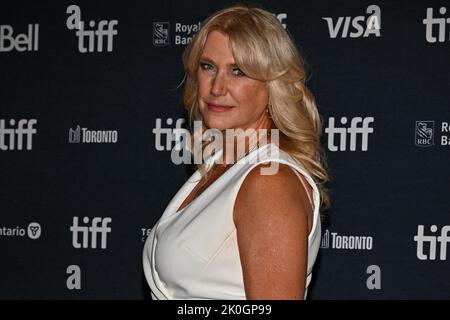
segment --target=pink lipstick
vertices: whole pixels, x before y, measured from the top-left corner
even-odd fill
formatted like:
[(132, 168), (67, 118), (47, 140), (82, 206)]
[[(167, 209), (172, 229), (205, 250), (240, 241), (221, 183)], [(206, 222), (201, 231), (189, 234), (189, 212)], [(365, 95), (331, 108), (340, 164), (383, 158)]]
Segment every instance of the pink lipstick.
[(234, 107), (230, 106), (227, 106), (214, 104), (210, 104), (208, 103), (207, 105), (209, 110), (217, 112), (224, 112), (229, 111)]

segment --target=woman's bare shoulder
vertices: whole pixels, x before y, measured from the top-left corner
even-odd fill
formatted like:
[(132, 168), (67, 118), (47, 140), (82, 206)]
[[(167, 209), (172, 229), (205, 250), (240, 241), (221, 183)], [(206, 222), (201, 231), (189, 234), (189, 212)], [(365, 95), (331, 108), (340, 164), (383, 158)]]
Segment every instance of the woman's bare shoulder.
[(298, 211), (305, 207), (304, 205), (308, 198), (305, 189), (296, 175), (289, 165), (280, 163), (276, 163), (278, 167), (274, 174), (263, 174), (264, 170), (275, 164), (271, 162), (257, 165), (246, 176), (239, 190), (235, 205), (235, 220), (239, 219), (242, 212), (250, 212), (251, 215), (263, 214), (267, 218), (270, 213)]

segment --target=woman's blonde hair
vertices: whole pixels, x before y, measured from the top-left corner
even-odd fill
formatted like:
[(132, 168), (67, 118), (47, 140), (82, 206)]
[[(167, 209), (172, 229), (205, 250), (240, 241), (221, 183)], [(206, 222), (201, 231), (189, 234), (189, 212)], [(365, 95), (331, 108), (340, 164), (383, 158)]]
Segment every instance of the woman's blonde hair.
[[(186, 48), (183, 54), (183, 62), (185, 70), (185, 82), (183, 102), (188, 114), (189, 125), (192, 131), (194, 121), (203, 120), (198, 108), (197, 77), (199, 61), (209, 33), (213, 31), (220, 31), (228, 35), (236, 65), (248, 76), (266, 82), (269, 93), (272, 119), (275, 125), (279, 130), (279, 143), (280, 149), (286, 152), (304, 167), (311, 175), (319, 189), (322, 209), (328, 208), (330, 203), (327, 190), (324, 185), (329, 179), (326, 166), (325, 155), (320, 142), (320, 138), (322, 130), (322, 122), (316, 106), (314, 96), (306, 86), (307, 77), (304, 62), (289, 35), (275, 16), (269, 12), (253, 6), (237, 4), (214, 13), (203, 22), (200, 29)], [(203, 164), (197, 165), (203, 175), (206, 171)], [(207, 129), (202, 121), (203, 130)], [(203, 149), (208, 144), (204, 142)]]

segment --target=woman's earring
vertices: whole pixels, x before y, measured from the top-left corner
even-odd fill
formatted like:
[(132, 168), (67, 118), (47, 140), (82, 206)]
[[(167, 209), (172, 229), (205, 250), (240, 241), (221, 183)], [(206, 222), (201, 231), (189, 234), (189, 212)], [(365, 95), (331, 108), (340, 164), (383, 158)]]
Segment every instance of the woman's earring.
[(270, 119), (272, 117), (271, 106), (270, 104), (269, 104), (266, 109), (266, 111)]

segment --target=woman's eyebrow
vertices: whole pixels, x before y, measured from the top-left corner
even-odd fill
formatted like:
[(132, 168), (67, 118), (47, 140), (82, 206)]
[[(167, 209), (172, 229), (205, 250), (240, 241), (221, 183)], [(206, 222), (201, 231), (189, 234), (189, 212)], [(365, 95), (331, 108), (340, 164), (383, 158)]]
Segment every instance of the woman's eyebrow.
[[(207, 62), (215, 65), (217, 64), (213, 61), (214, 60), (206, 56), (201, 56), (200, 61), (205, 62)], [(237, 67), (237, 65), (233, 62), (234, 63), (229, 63), (228, 66), (233, 67)]]

